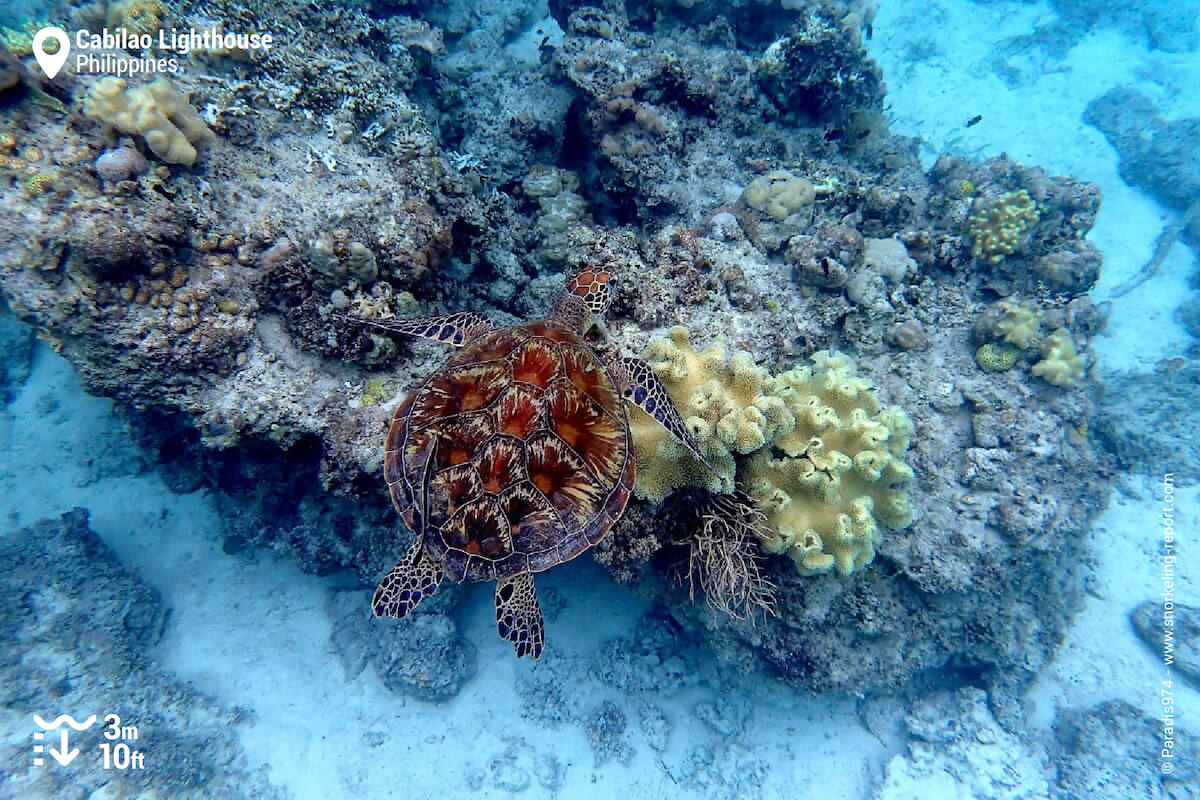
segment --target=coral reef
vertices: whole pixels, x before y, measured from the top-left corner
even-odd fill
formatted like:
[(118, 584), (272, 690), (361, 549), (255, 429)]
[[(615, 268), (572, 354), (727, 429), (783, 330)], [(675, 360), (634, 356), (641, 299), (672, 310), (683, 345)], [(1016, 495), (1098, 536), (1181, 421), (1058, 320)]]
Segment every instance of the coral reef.
[[(804, 458), (800, 434), (791, 454), (771, 451), (787, 426), (763, 380), (830, 348), (849, 355), (879, 396), (902, 406), (918, 432), (904, 458), (919, 478), (908, 488), (913, 524), (875, 543), (875, 564), (847, 575), (800, 576), (789, 559), (762, 559), (778, 612), (752, 628), (690, 601), (684, 588), (664, 589), (658, 627), (674, 626), (707, 643), (723, 664), (764, 665), (799, 687), (846, 692), (896, 689), (940, 667), (988, 690), (1002, 723), (1020, 714), (1015, 697), (1055, 647), (1079, 595), (1074, 575), (1086, 526), (1105, 498), (1113, 465), (1095, 437), (1063, 435), (1095, 419), (1098, 383), (1085, 373), (1071, 392), (1056, 391), (1025, 369), (980, 373), (972, 353), (995, 338), (987, 311), (999, 296), (1043, 310), (1045, 331), (1065, 328), (1079, 345), (1098, 330), (1100, 314), (1082, 295), (1096, 275), (1099, 256), (1082, 243), (1100, 203), (1096, 187), (999, 158), (977, 164), (946, 156), (924, 172), (914, 141), (887, 132), (880, 75), (861, 45), (870, 3), (586, 3), (553, 0), (550, 20), (537, 20), (534, 2), (491, 6), (271, 4), (274, 26), (306, 34), (251, 61), (208, 52), (172, 78), (172, 97), (199, 111), (214, 136), (191, 158), (174, 132), (152, 143), (140, 123), (117, 142), (70, 113), (103, 87), (114, 105), (149, 87), (115, 87), (92, 75), (63, 76), (52, 104), (20, 91), (0, 112), (5, 157), (25, 161), (0, 184), (0, 212), (22, 224), (0, 228), (0, 289), (16, 314), (56, 344), (92, 392), (114, 397), (180, 490), (211, 487), (230, 522), (229, 542), (278, 551), (319, 574), (345, 569), (368, 584), (390, 564), (398, 529), (381, 481), (382, 431), (395, 404), (446, 355), (438, 347), (389, 340), (343, 322), (340, 315), (384, 317), (472, 308), (505, 321), (544, 309), (564, 270), (592, 264), (619, 274), (605, 345), (635, 353), (684, 324), (696, 343), (724, 338), (727, 357), (708, 369), (721, 392), (690, 385), (680, 403), (708, 400), (689, 415), (709, 427), (714, 462), (728, 479), (750, 458)], [(666, 569), (695, 531), (685, 505), (707, 499), (702, 487), (656, 506), (638, 500), (594, 554), (621, 579)], [(1025, 191), (1039, 213), (1003, 260), (972, 259), (972, 201)], [(781, 222), (741, 201), (745, 187), (780, 170), (804, 178), (815, 197)], [(642, 634), (615, 647), (607, 684), (653, 685), (633, 659), (660, 656), (668, 679), (684, 685), (688, 669)], [(698, 755), (688, 781), (736, 772), (737, 754)], [(205, 8), (234, 27), (255, 28), (252, 10), (221, 0)], [(500, 755), (490, 776), (531, 775), (528, 754)], [(664, 466), (655, 494), (718, 479), (710, 474), (680, 478)], [(1161, 443), (1132, 438), (1118, 455), (1134, 462)], [(394, 664), (398, 689), (426, 692), (401, 678), (420, 666)], [(161, 114), (194, 150), (196, 138)], [(865, 410), (864, 433), (883, 424)], [(45, 176), (31, 192), (29, 166)]]

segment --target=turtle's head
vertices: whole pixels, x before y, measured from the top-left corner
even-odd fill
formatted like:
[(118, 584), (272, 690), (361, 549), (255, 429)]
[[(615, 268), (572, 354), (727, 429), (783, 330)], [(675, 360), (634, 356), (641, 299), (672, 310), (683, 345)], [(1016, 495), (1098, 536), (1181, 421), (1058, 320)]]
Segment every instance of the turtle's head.
[(567, 281), (550, 316), (551, 319), (570, 329), (582, 332), (594, 322), (598, 322), (603, 319), (612, 301), (612, 284), (613, 274), (610, 270), (586, 268)]

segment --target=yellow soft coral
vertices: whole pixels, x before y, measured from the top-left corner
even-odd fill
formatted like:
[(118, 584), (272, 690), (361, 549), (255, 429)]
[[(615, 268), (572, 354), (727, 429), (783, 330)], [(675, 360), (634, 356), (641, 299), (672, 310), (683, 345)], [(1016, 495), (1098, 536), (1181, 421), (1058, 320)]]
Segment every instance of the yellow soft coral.
[(1043, 359), (1032, 366), (1031, 372), (1055, 386), (1068, 387), (1076, 385), (1085, 375), (1086, 358), (1077, 352), (1073, 339), (1067, 330), (1060, 328), (1049, 335), (1042, 347)]
[(968, 233), (972, 241), (972, 252), (975, 258), (997, 264), (1014, 251), (1025, 233), (1039, 218), (1039, 207), (1026, 190), (1008, 192), (987, 200), (977, 199), (968, 218)]
[(637, 495), (659, 502), (679, 487), (696, 485), (720, 492), (732, 488), (735, 470), (734, 454), (746, 454), (758, 449), (795, 424), (780, 398), (772, 395), (773, 379), (766, 370), (755, 365), (749, 353), (739, 351), (730, 358), (723, 342), (714, 342), (701, 352), (692, 347), (687, 329), (677, 325), (669, 331), (669, 338), (650, 342), (644, 357), (660, 378), (685, 419), (689, 431), (714, 469), (706, 469), (646, 414), (636, 410), (631, 415), (638, 469)]
[(1009, 343), (1021, 349), (1027, 349), (1034, 345), (1040, 337), (1040, 314), (1024, 304), (1004, 301), (1000, 303), (1001, 314), (994, 324), (993, 333)]
[(774, 446), (787, 455), (778, 459), (765, 449), (754, 455), (746, 466), (745, 481), (776, 534), (764, 542), (765, 550), (790, 554), (802, 574), (815, 574), (837, 569), (843, 576), (872, 562), (880, 536), (879, 522), (898, 529), (909, 525), (913, 516), (904, 490), (914, 474), (903, 460), (913, 429), (911, 421), (899, 407), (882, 408), (879, 399), (866, 382), (855, 375), (853, 363), (846, 356), (821, 354), (814, 357), (814, 366), (795, 369), (778, 377), (775, 388), (796, 421), (795, 429), (777, 438)]
[[(905, 528), (913, 516), (904, 490), (914, 474), (903, 459), (913, 432), (912, 423), (900, 407), (883, 407), (873, 389), (855, 373), (854, 363), (844, 355), (817, 353), (812, 365), (791, 370), (773, 378), (743, 351), (729, 357), (723, 343), (717, 341), (699, 352), (692, 346), (687, 329), (678, 326), (648, 347), (645, 356), (680, 410), (691, 433), (716, 471), (706, 469), (644, 412), (632, 408), (630, 418), (637, 462), (636, 494), (659, 502), (679, 487), (700, 486), (715, 492), (730, 491), (736, 478), (748, 488), (770, 523), (762, 545), (769, 551), (790, 554), (802, 575), (838, 570), (844, 575), (871, 562), (882, 525)], [(751, 455), (738, 471), (735, 455)]]
[(126, 134), (135, 134), (143, 136), (152, 152), (165, 162), (192, 165), (197, 157), (196, 146), (210, 141), (216, 137), (188, 102), (187, 97), (174, 89), (166, 78), (160, 77), (152, 83), (134, 88), (126, 88), (126, 82), (122, 79), (110, 76), (95, 82), (84, 102), (84, 112), (88, 117), (99, 120)]

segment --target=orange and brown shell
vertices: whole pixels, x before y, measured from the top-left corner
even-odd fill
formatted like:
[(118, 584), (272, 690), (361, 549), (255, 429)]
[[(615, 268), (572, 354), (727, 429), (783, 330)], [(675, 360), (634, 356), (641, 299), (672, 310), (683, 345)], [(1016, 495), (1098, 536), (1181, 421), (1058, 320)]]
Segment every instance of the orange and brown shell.
[(597, 355), (574, 333), (542, 322), (520, 325), (490, 333), (464, 348), (427, 379), (395, 413), (386, 443), (385, 470), (393, 501), (407, 523), (425, 542), (426, 552), (455, 580), (485, 581), (548, 568), (570, 560), (598, 542), (616, 522), (626, 506), (635, 477), (630, 434), (620, 394)]

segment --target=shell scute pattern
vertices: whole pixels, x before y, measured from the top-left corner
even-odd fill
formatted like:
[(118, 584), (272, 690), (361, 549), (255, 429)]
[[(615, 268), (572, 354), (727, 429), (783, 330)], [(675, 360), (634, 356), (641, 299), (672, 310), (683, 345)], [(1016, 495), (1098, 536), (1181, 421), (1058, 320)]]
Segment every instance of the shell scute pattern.
[[(534, 323), (491, 333), (465, 348), (434, 374), (395, 413), (387, 442), (385, 471), (396, 507), (424, 539), (429, 556), (445, 565), (449, 578), (480, 581), (549, 568), (572, 558), (600, 540), (623, 510), (633, 478), (633, 464), (622, 402), (610, 376), (593, 353), (575, 334), (552, 325)], [(428, 520), (414, 506), (424, 490)]]

